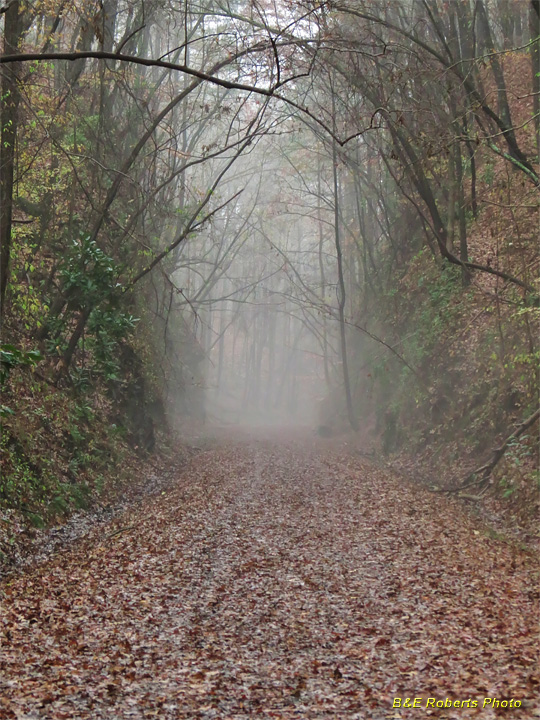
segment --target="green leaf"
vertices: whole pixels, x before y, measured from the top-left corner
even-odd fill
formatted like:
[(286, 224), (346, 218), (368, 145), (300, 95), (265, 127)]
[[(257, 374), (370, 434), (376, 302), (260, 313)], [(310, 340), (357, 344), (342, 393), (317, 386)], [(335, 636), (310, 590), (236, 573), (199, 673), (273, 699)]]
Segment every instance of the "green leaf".
[(0, 418), (11, 416), (15, 414), (13, 410), (10, 408), (4, 405), (0, 405)]

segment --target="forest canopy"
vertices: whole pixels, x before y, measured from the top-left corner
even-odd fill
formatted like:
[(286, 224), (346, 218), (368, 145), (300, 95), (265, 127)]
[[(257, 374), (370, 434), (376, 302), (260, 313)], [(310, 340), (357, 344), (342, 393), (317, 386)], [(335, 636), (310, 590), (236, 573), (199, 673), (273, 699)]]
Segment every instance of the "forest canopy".
[(1, 363), (4, 469), (0, 502), (43, 519), (90, 500), (126, 454), (151, 452), (169, 429), (204, 422), (302, 422), (330, 435), (352, 428), (386, 454), (408, 451), (428, 464), (444, 462), (453, 483), (486, 488), (498, 466), (497, 488), (508, 497), (530, 497), (538, 483), (533, 429), (538, 416), (538, 154), (540, 134), (539, 3), (509, 0), (304, 2), (170, 2), (166, 0), (5, 0), (0, 8), (4, 41), (1, 59), (1, 285), (3, 336)]

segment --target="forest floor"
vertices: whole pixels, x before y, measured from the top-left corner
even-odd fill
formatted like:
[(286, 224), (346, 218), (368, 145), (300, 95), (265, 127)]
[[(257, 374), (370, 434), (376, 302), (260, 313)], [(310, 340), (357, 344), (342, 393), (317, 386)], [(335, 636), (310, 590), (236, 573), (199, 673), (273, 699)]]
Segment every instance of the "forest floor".
[[(266, 438), (222, 439), (213, 449), (201, 451), (168, 487), (102, 525), (42, 564), (6, 579), (0, 587), (0, 718), (120, 720), (126, 718), (285, 718), (340, 718), (375, 720), (386, 718), (540, 718), (537, 702), (540, 679), (538, 669), (539, 565), (532, 552), (493, 536), (456, 501), (432, 493), (357, 456), (335, 451), (329, 442), (287, 433), (285, 438), (268, 432)], [(495, 701), (521, 700), (521, 707), (495, 707)], [(409, 698), (421, 698), (417, 708), (402, 707)]]

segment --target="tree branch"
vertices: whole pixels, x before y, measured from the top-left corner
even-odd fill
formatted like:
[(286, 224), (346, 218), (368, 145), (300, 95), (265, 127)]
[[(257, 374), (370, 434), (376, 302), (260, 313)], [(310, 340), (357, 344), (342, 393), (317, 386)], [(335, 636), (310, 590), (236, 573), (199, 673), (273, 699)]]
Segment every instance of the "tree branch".
[(500, 446), (494, 449), (491, 459), (485, 464), (475, 470), (467, 476), (457, 490), (450, 492), (457, 493), (472, 486), (477, 486), (481, 489), (487, 485), (492, 472), (504, 455), (510, 443), (514, 440), (518, 438), (540, 418), (540, 407), (523, 422), (517, 426), (513, 433), (508, 436)]

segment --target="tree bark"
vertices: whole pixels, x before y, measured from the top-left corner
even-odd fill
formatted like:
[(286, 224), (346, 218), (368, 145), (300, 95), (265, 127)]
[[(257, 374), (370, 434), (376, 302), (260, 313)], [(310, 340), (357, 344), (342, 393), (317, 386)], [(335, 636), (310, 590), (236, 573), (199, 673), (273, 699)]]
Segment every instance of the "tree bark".
[(530, 51), (531, 55), (532, 77), (533, 107), (533, 112), (535, 129), (537, 152), (540, 156), (540, 0), (532, 0), (529, 12), (529, 23), (531, 39), (531, 46)]
[[(459, 258), (463, 264), (461, 269), (462, 273), (462, 283), (464, 288), (470, 284), (471, 275), (465, 264), (469, 261), (468, 254), (467, 231), (466, 225), (465, 206), (465, 199), (463, 187), (463, 164), (460, 144), (456, 136), (454, 147), (454, 164), (456, 195), (456, 202), (455, 209), (457, 212), (459, 243)], [(459, 132), (458, 122), (456, 120), (454, 124), (457, 132)]]
[(347, 411), (349, 422), (353, 430), (358, 430), (358, 425), (354, 410), (353, 403), (348, 365), (345, 315), (346, 293), (343, 268), (343, 261), (340, 234), (339, 205), (339, 192), (337, 162), (338, 161), (336, 143), (335, 138), (332, 143), (333, 178), (334, 198), (334, 236), (337, 259), (338, 275), (338, 286), (339, 290), (338, 305), (342, 367), (344, 387)]
[[(12, 234), (13, 191), (14, 185), (15, 150), (20, 100), (20, 95), (18, 83), (18, 75), (21, 69), (21, 63), (16, 62), (10, 65), (5, 66), (2, 78), (1, 92), (0, 139), (0, 244), (1, 248), (0, 263), (0, 299), (2, 314), (5, 306), (5, 297), (9, 276), (9, 270)], [(17, 0), (9, 5), (5, 15), (3, 55), (9, 55), (17, 52), (22, 27), (20, 2)]]

